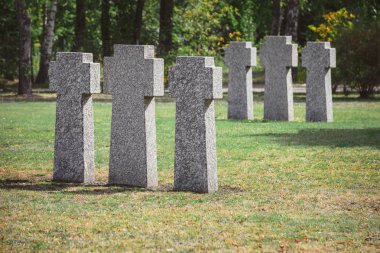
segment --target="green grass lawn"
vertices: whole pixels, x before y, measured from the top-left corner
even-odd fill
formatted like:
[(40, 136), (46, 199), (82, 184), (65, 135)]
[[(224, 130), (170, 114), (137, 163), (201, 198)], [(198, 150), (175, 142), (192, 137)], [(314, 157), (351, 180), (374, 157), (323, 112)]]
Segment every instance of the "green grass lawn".
[(96, 185), (88, 186), (52, 183), (55, 107), (55, 102), (12, 102), (0, 103), (0, 252), (45, 251), (58, 252), (140, 252), (201, 252), (205, 251), (248, 252), (380, 252), (380, 100), (365, 101), (334, 99), (334, 123), (304, 123), (305, 106), (301, 98), (295, 105), (296, 122), (262, 122), (263, 106), (261, 99), (255, 98), (255, 121), (230, 121), (226, 119), (227, 107), (225, 100), (217, 102), (216, 109), (217, 144), (219, 192), (211, 194), (197, 194), (172, 191), (173, 179), (175, 103), (157, 103), (157, 129), (159, 188), (155, 191), (107, 186), (110, 133), (111, 104), (106, 102), (94, 102), (95, 125)]

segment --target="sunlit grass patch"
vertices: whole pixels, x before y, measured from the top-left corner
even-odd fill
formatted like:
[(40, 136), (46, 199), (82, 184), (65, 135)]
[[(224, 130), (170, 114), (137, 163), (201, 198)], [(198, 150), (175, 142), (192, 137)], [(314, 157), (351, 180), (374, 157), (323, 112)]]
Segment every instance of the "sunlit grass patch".
[(296, 98), (295, 110), (296, 122), (264, 122), (262, 118), (263, 110), (262, 97), (255, 96), (255, 121), (230, 121), (226, 119), (227, 111), (226, 100), (218, 101), (216, 105), (216, 118), (219, 192), (211, 194), (197, 194), (173, 191), (175, 104), (171, 103), (157, 103), (157, 136), (159, 188), (150, 190), (107, 185), (109, 156), (111, 102), (94, 102), (96, 178), (98, 182), (94, 185), (64, 184), (52, 182), (55, 106), (53, 102), (32, 102), (0, 103), (0, 252), (37, 251), (46, 252), (86, 252), (90, 251), (135, 252), (200, 252), (204, 251), (277, 252), (285, 251), (298, 252), (376, 252), (380, 246), (380, 101), (356, 101), (351, 98), (345, 100), (339, 97), (334, 100), (334, 123), (304, 123), (305, 109), (302, 98)]

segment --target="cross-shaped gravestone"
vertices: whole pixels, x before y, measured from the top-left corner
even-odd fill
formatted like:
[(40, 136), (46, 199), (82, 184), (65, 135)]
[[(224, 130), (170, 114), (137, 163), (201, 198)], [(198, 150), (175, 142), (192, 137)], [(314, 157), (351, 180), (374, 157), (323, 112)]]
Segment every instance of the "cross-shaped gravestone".
[(222, 68), (214, 66), (214, 57), (176, 57), (176, 65), (169, 68), (169, 90), (172, 96), (176, 98), (176, 115), (175, 148), (174, 183), (174, 189), (182, 191), (205, 192), (212, 192), (217, 191), (217, 168), (216, 145), (214, 99), (218, 98), (222, 98)]
[(113, 98), (111, 136), (109, 184), (118, 184), (142, 187), (153, 188), (158, 185), (157, 170), (156, 137), (155, 110), (155, 96), (164, 96), (164, 90), (163, 82), (164, 72), (164, 63), (163, 59), (154, 58), (154, 46), (121, 45), (114, 45), (114, 57), (105, 57), (104, 64), (104, 83), (105, 93), (112, 94)]
[(307, 47), (302, 50), (302, 65), (307, 68), (307, 81), (306, 110), (306, 121), (323, 121), (332, 122), (333, 120), (332, 100), (331, 79), (331, 68), (336, 67), (336, 56), (335, 49), (331, 47), (329, 42), (307, 42)]
[(231, 42), (225, 53), (225, 62), (229, 69), (228, 96), (228, 119), (253, 119), (253, 104), (252, 81), (252, 66), (256, 66), (256, 48), (251, 46), (251, 42)]
[(93, 118), (92, 99), (91, 94), (96, 93), (100, 93), (100, 64), (91, 62), (93, 61), (92, 54), (86, 53), (62, 53), (58, 52), (56, 57), (56, 61), (51, 61), (49, 69), (50, 90), (57, 92), (56, 124), (55, 135), (55, 151), (53, 180), (58, 181), (85, 183), (90, 183), (95, 180), (94, 165), (94, 145)]
[(260, 51), (260, 56), (262, 64), (265, 66), (265, 82), (264, 105), (264, 119), (271, 120), (281, 120), (290, 121), (294, 119), (293, 102), (293, 93), (292, 80), (291, 67), (295, 67), (298, 65), (297, 46), (296, 44), (291, 44), (291, 36), (266, 36)]

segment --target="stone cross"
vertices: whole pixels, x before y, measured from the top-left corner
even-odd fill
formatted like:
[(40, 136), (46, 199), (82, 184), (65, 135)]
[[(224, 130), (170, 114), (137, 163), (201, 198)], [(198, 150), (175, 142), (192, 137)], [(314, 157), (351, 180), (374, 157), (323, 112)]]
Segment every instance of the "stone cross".
[(261, 55), (260, 56), (262, 64), (265, 66), (265, 81), (264, 104), (264, 119), (269, 120), (281, 120), (290, 121), (294, 119), (293, 102), (293, 93), (292, 80), (291, 67), (295, 67), (298, 65), (297, 46), (296, 44), (291, 44), (291, 36), (266, 36), (260, 51)]
[(231, 42), (225, 53), (225, 62), (229, 69), (228, 96), (228, 119), (246, 119), (253, 120), (253, 104), (252, 81), (252, 66), (256, 66), (256, 48), (251, 46), (251, 42)]
[(169, 90), (172, 96), (176, 98), (176, 114), (175, 147), (174, 184), (174, 190), (199, 192), (204, 193), (217, 191), (218, 186), (217, 181), (216, 135), (215, 128), (215, 122), (214, 99), (218, 98), (222, 98), (222, 68), (214, 66), (214, 57), (176, 57), (176, 65), (169, 68)]
[(96, 93), (100, 93), (100, 64), (94, 63), (92, 54), (75, 52), (67, 53), (59, 52), (56, 57), (56, 61), (51, 61), (49, 69), (50, 90), (57, 92), (56, 122), (55, 137), (54, 166), (53, 181), (60, 181), (82, 183), (91, 183), (95, 181), (94, 164), (94, 136), (92, 99), (91, 94)]
[(154, 58), (154, 46), (122, 45), (114, 45), (114, 57), (105, 57), (104, 62), (104, 93), (112, 94), (113, 98), (112, 111), (110, 159), (109, 183), (140, 187), (153, 188), (158, 185), (157, 168), (156, 139), (155, 106), (155, 96), (164, 96), (164, 90), (163, 82), (164, 72), (164, 63), (163, 59)]
[(336, 54), (335, 49), (331, 47), (329, 42), (307, 42), (307, 47), (302, 50), (302, 65), (307, 68), (307, 81), (306, 110), (306, 121), (323, 121), (332, 122), (333, 120), (332, 100), (331, 79), (331, 68), (336, 67)]

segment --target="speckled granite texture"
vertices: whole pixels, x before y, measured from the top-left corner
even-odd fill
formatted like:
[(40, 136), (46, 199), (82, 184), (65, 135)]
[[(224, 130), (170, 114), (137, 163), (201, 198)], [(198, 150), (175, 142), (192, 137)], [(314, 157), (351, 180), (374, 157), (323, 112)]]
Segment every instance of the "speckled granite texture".
[(157, 168), (156, 137), (155, 110), (155, 96), (164, 96), (164, 90), (163, 80), (164, 74), (164, 63), (163, 59), (154, 58), (154, 46), (123, 45), (114, 45), (114, 57), (105, 57), (104, 62), (104, 92), (112, 95), (112, 113), (110, 159), (109, 183), (141, 187), (153, 188), (158, 185)]
[(92, 63), (93, 59), (92, 54), (86, 53), (62, 53), (58, 52), (56, 57), (56, 61), (51, 61), (49, 70), (50, 90), (57, 92), (56, 124), (55, 135), (54, 166), (53, 181), (59, 181), (81, 183), (91, 183), (95, 181), (94, 164), (94, 139), (93, 126), (92, 93), (100, 93), (100, 64), (96, 63)]
[(228, 119), (246, 119), (253, 120), (253, 104), (252, 81), (252, 66), (256, 66), (256, 56), (257, 52), (255, 47), (252, 47), (251, 42), (231, 42), (225, 53), (225, 62), (229, 69), (228, 94)]
[(214, 66), (214, 57), (177, 57), (175, 66), (170, 67), (169, 72), (169, 90), (172, 96), (176, 98), (176, 114), (175, 147), (174, 184), (174, 189), (180, 191), (190, 191), (202, 193), (214, 192), (218, 190), (217, 176), (216, 138), (215, 123), (214, 99), (222, 97), (222, 68)]
[(264, 104), (264, 119), (269, 120), (277, 120), (290, 121), (294, 119), (293, 98), (292, 78), (291, 67), (295, 67), (298, 65), (297, 46), (296, 44), (291, 44), (291, 36), (266, 36), (260, 50), (260, 56), (261, 62), (265, 67), (265, 81)]
[(307, 42), (307, 47), (302, 50), (302, 66), (307, 68), (307, 76), (306, 115), (306, 121), (321, 121), (332, 122), (333, 120), (332, 98), (331, 81), (331, 68), (336, 67), (336, 54), (335, 49), (331, 47), (329, 42)]

